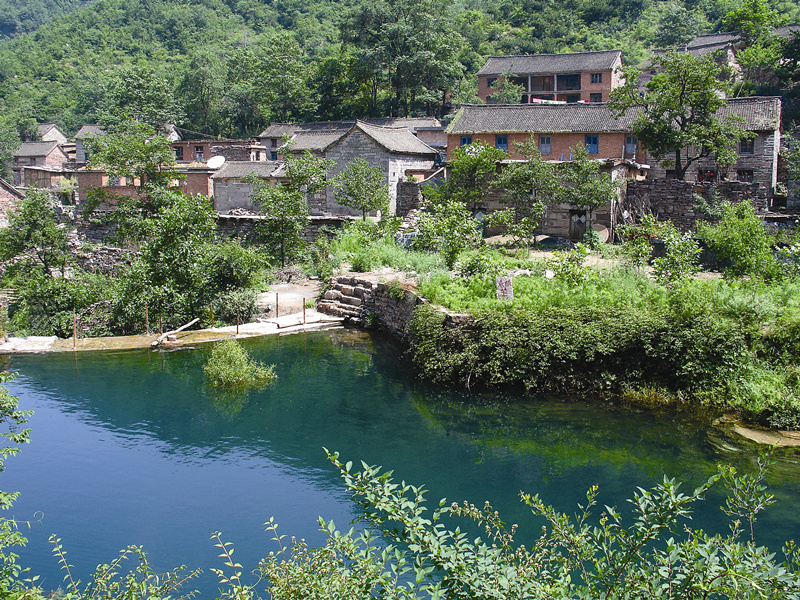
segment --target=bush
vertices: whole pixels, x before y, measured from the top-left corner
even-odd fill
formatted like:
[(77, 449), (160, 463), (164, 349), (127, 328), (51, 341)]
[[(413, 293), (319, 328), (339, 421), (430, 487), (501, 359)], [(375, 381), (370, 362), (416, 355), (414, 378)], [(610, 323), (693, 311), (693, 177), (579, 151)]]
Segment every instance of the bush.
[(747, 275), (754, 279), (771, 280), (779, 277), (780, 271), (771, 249), (771, 241), (762, 221), (756, 214), (754, 207), (748, 201), (734, 205), (728, 204), (724, 206), (721, 220), (715, 225), (701, 223), (698, 229), (699, 234), (705, 239), (723, 262), (728, 262), (729, 266), (723, 269), (723, 275), (728, 278), (741, 278)]
[(212, 350), (211, 356), (203, 368), (208, 380), (213, 386), (234, 391), (240, 391), (252, 388), (262, 388), (274, 381), (277, 377), (274, 371), (274, 365), (266, 366), (253, 360), (236, 340), (225, 340), (215, 344)]
[(215, 321), (220, 321), (227, 324), (236, 324), (238, 315), (239, 323), (244, 323), (252, 321), (257, 311), (257, 302), (258, 294), (255, 290), (249, 289), (233, 289), (223, 293), (215, 299), (212, 303)]
[(209, 245), (205, 259), (206, 263), (205, 267), (209, 282), (213, 289), (223, 291), (238, 288), (246, 288), (251, 286), (255, 277), (259, 271), (267, 265), (265, 258), (256, 249), (243, 247), (240, 243), (234, 240), (228, 240), (221, 243)]

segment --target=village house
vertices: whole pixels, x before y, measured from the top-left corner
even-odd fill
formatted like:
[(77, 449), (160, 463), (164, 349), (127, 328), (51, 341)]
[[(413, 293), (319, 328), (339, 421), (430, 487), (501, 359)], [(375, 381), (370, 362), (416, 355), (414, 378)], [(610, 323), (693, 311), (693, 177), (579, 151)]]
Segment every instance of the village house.
[(250, 200), (255, 187), (244, 179), (249, 175), (255, 175), (267, 182), (275, 184), (282, 169), (282, 163), (275, 161), (230, 161), (224, 163), (211, 177), (213, 188), (214, 209), (221, 214), (227, 214), (238, 209), (246, 212), (257, 213), (259, 208)]
[[(81, 168), (75, 172), (76, 184), (76, 203), (80, 204), (87, 201), (91, 190), (102, 190), (113, 196), (124, 197), (136, 197), (141, 193), (138, 188), (141, 184), (138, 179), (128, 180), (124, 177), (116, 178), (110, 177), (104, 169), (96, 168)], [(210, 196), (213, 191), (210, 177), (215, 170), (204, 165), (180, 165), (174, 170), (183, 177), (180, 181), (176, 179), (172, 186), (179, 187), (184, 193), (193, 195), (198, 194)]]
[[(781, 99), (777, 97), (746, 97), (728, 99), (725, 106), (716, 114), (720, 119), (732, 114), (742, 120), (741, 128), (753, 133), (755, 137), (743, 139), (737, 145), (738, 157), (734, 165), (726, 166), (717, 164), (714, 154), (699, 160), (692, 165), (686, 175), (686, 180), (708, 183), (727, 180), (734, 180), (747, 183), (758, 183), (773, 192), (777, 183), (779, 154), (781, 142)], [(654, 162), (651, 173), (651, 177), (674, 177), (674, 170)], [(674, 153), (665, 156), (665, 160), (674, 160)], [(697, 149), (689, 148), (690, 156), (696, 155)]]
[(14, 176), (14, 185), (18, 185), (23, 186), (27, 185), (23, 178), (22, 168), (26, 166), (36, 166), (47, 167), (57, 169), (63, 169), (66, 165), (69, 158), (57, 141), (37, 141), (33, 142), (23, 142), (13, 155), (14, 161), (12, 168)]
[[(543, 159), (555, 163), (572, 161), (572, 149), (583, 144), (589, 152), (589, 156), (600, 164), (601, 171), (609, 174), (613, 180), (642, 179), (647, 175), (646, 153), (633, 134), (632, 128), (635, 112), (631, 111), (616, 119), (605, 104), (578, 104), (467, 105), (461, 108), (447, 129), (448, 141), (448, 157), (458, 147), (479, 142), (506, 150), (510, 157), (500, 165), (526, 159), (519, 151), (518, 144), (533, 142), (541, 153)], [(565, 204), (550, 205), (541, 220), (541, 233), (581, 241), (586, 230), (588, 218), (587, 212)], [(594, 225), (603, 238), (612, 235), (616, 222), (616, 209), (624, 192), (620, 189), (620, 196), (607, 206), (596, 209), (593, 216)], [(500, 198), (489, 198), (485, 206), (478, 207), (481, 212), (489, 212), (501, 207)]]
[[(321, 157), (334, 160), (337, 164), (328, 176), (333, 177), (355, 158), (363, 158), (373, 167), (381, 170), (388, 186), (390, 199), (389, 214), (395, 214), (398, 182), (406, 179), (410, 173), (429, 170), (439, 160), (440, 152), (424, 142), (412, 132), (417, 128), (438, 128), (438, 120), (424, 118), (420, 119), (382, 119), (375, 122), (386, 122), (392, 125), (382, 125), (360, 120), (355, 121), (323, 122), (300, 124), (275, 123), (269, 126), (259, 137), (270, 153), (271, 160), (279, 159), (279, 151), (285, 140), (289, 139), (291, 151), (297, 153), (308, 150)], [(359, 215), (358, 211), (337, 204), (333, 189), (328, 187), (324, 196), (309, 203), (313, 215)], [(430, 129), (419, 129), (423, 136), (431, 133)]]
[(21, 191), (5, 180), (0, 177), (0, 227), (4, 227), (8, 225), (8, 212), (14, 209), (18, 200), (20, 200), (25, 197)]
[(238, 140), (226, 139), (222, 140), (212, 139), (205, 139), (201, 140), (180, 140), (172, 141), (171, 145), (175, 153), (177, 163), (204, 163), (214, 156), (222, 156), (228, 161), (258, 161), (267, 160), (267, 151), (262, 145), (252, 140)]
[(493, 104), (492, 87), (498, 80), (507, 75), (511, 75), (510, 81), (524, 88), (519, 102), (525, 104), (541, 101), (586, 102), (606, 102), (611, 90), (623, 83), (617, 69), (622, 66), (622, 54), (620, 50), (605, 51), (559, 54), (496, 56), (489, 57), (484, 65), (478, 72), (478, 96), (488, 104)]
[(56, 123), (44, 123), (37, 126), (36, 139), (40, 141), (55, 141), (62, 145), (67, 144), (69, 141), (66, 135)]
[(620, 118), (615, 118), (605, 104), (579, 104), (466, 105), (459, 110), (447, 129), (447, 155), (451, 156), (455, 148), (479, 142), (505, 150), (513, 160), (523, 158), (518, 151), (518, 144), (534, 141), (545, 160), (570, 160), (572, 149), (578, 145), (584, 145), (593, 159), (629, 159), (638, 163), (647, 163), (646, 154), (633, 133), (633, 124), (636, 114), (634, 110), (630, 110)]
[(74, 137), (76, 146), (75, 156), (76, 162), (80, 165), (85, 165), (90, 159), (90, 153), (84, 144), (84, 140), (93, 137), (105, 135), (105, 131), (97, 125), (93, 124), (86, 124), (81, 127)]

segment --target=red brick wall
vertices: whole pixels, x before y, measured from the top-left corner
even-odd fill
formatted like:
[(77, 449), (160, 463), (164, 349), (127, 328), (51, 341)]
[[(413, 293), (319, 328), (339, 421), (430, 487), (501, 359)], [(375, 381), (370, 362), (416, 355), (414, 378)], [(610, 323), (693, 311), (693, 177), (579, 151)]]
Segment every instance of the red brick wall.
[(181, 184), (182, 190), (186, 193), (192, 195), (200, 194), (208, 196), (211, 196), (213, 192), (212, 183), (210, 178), (211, 172), (189, 172)]
[[(67, 161), (67, 156), (59, 149), (57, 148), (44, 158), (44, 162), (42, 166), (59, 169), (63, 168)], [(39, 161), (37, 159), (37, 165), (39, 165)]]
[[(574, 148), (577, 144), (585, 144), (585, 133), (570, 133), (558, 133), (542, 134), (551, 136), (552, 153), (542, 156), (548, 160), (560, 160), (562, 152), (565, 160), (569, 160), (570, 148)], [(622, 158), (625, 136), (624, 132), (598, 133), (599, 150), (598, 154), (589, 156), (593, 158)], [(531, 141), (531, 134), (521, 134), (508, 134), (509, 150), (511, 158), (518, 159), (524, 158), (516, 151), (515, 143)], [(452, 156), (453, 151), (460, 146), (461, 134), (449, 134), (447, 150), (448, 157)], [(473, 143), (479, 140), (490, 146), (495, 146), (495, 134), (472, 134)], [(640, 146), (640, 153), (637, 157), (639, 162), (646, 162), (646, 157)], [(538, 146), (540, 134), (532, 135)]]

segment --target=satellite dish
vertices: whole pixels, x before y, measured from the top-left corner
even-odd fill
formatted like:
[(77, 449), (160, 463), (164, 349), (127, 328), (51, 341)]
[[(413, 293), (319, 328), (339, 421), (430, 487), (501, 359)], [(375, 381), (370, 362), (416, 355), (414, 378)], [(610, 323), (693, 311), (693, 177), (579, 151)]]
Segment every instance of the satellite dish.
[(225, 156), (218, 155), (210, 158), (207, 162), (207, 166), (212, 169), (216, 169), (222, 166), (225, 161)]

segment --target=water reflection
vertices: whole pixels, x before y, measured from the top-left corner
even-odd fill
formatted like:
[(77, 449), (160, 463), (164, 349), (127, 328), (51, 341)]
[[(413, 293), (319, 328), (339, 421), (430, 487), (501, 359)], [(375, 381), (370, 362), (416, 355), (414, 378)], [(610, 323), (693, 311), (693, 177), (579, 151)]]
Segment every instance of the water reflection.
[[(235, 543), (244, 565), (252, 565), (271, 549), (262, 524), (273, 514), (285, 533), (319, 542), (315, 517), (333, 518), (342, 526), (354, 513), (336, 472), (326, 461), (321, 447), (338, 451), (344, 459), (382, 465), (401, 479), (427, 486), (432, 504), (442, 497), (481, 504), (488, 499), (509, 522), (523, 523), (522, 537), (536, 535), (538, 527), (518, 500), (518, 491), (536, 492), (559, 509), (572, 512), (591, 484), (601, 484), (600, 503), (621, 505), (636, 486), (650, 487), (666, 474), (696, 486), (725, 461), (745, 469), (757, 453), (754, 445), (711, 425), (710, 416), (637, 410), (609, 404), (505, 395), (467, 395), (429, 388), (414, 381), (399, 349), (387, 340), (355, 331), (336, 329), (289, 336), (244, 340), (256, 360), (276, 365), (276, 385), (223, 401), (206, 383), (201, 370), (210, 353), (210, 345), (170, 353), (137, 351), (79, 353), (76, 379), (74, 354), (14, 357), (13, 366), (21, 375), (10, 387), (25, 408), (35, 408), (32, 445), (9, 462), (3, 489), (19, 489), (23, 494), (14, 511), (21, 517), (43, 509), (46, 519), (31, 532), (31, 543), (22, 558), (56, 587), (61, 578), (46, 542), (48, 533), (59, 533), (84, 580), (92, 565), (112, 559), (118, 549), (130, 543), (144, 544), (160, 569), (182, 564), (197, 567), (219, 566), (208, 535), (218, 529)], [(770, 480), (779, 501), (759, 522), (761, 540), (774, 547), (797, 534), (798, 484), (797, 453), (782, 449)], [(718, 494), (695, 517), (705, 528), (725, 530)], [(199, 583), (205, 597), (211, 597), (216, 583), (208, 573)]]

